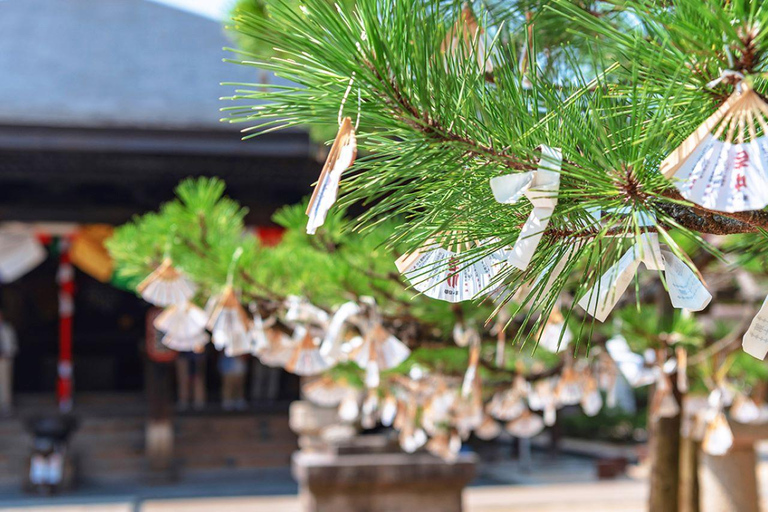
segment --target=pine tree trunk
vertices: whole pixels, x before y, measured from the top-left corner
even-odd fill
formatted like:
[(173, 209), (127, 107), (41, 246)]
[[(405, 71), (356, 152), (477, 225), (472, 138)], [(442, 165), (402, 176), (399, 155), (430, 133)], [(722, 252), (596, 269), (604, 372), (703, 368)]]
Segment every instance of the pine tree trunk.
[[(649, 454), (651, 461), (649, 505), (649, 512), (678, 512), (679, 498), (680, 450), (680, 435), (681, 417), (679, 413), (676, 417), (652, 419), (649, 414)], [(674, 311), (667, 293), (662, 287), (657, 294), (657, 303), (660, 312), (658, 329), (659, 333), (671, 331), (674, 315)], [(682, 403), (679, 393), (675, 384), (675, 376), (671, 376), (671, 381), (678, 403)], [(659, 357), (666, 353), (666, 345), (662, 342), (658, 351)]]
[(672, 418), (660, 418), (656, 421), (650, 420), (651, 424), (650, 441), (649, 445), (651, 462), (649, 511), (656, 512), (678, 512), (678, 496), (680, 457), (680, 415)]

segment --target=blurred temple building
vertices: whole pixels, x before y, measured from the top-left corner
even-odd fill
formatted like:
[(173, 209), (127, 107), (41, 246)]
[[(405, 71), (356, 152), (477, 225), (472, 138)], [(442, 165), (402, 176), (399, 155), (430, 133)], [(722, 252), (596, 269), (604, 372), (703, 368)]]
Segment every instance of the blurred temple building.
[(219, 82), (258, 82), (264, 79), (257, 70), (221, 62), (229, 55), (221, 48), (233, 45), (218, 22), (146, 0), (0, 0), (0, 229), (36, 239), (45, 247), (44, 261), (19, 278), (0, 287), (0, 308), (17, 331), (19, 348), (14, 371), (14, 414), (0, 420), (0, 483), (17, 481), (29, 445), (23, 422), (34, 414), (56, 412), (57, 396), (65, 408), (71, 395), (80, 426), (73, 443), (80, 454), (80, 474), (86, 478), (138, 478), (146, 471), (145, 428), (149, 414), (167, 414), (174, 422), (174, 466), (181, 473), (224, 467), (287, 466), (296, 441), (287, 427), (287, 404), (298, 395), (298, 381), (285, 373), (265, 375), (248, 368), (245, 411), (228, 412), (219, 407), (220, 379), (215, 351), (204, 358), (206, 404), (191, 412), (173, 412), (174, 353), (163, 353), (146, 318), (150, 307), (132, 293), (114, 286), (111, 264), (101, 245), (111, 228), (172, 198), (174, 187), (187, 176), (219, 176), (226, 181), (228, 194), (249, 209), (248, 223), (270, 238), (277, 236), (269, 218), (278, 207), (299, 201), (309, 190), (319, 170), (306, 132), (288, 130), (242, 142), (237, 127), (220, 122), (220, 99), (234, 91)]

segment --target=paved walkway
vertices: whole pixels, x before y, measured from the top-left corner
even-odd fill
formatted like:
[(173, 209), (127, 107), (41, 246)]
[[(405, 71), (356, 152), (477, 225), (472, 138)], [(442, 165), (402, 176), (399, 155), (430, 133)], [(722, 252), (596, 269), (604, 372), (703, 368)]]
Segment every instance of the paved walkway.
[[(563, 484), (539, 486), (491, 486), (470, 488), (465, 492), (466, 512), (561, 512), (565, 510), (571, 512), (645, 512), (646, 487), (644, 483), (633, 481)], [(0, 508), (0, 512), (214, 512), (301, 512), (298, 498), (294, 496), (278, 497), (247, 497), (150, 500), (138, 505), (130, 502), (126, 503), (81, 505), (68, 505), (16, 508)]]
[[(629, 473), (631, 477), (610, 481), (596, 481), (592, 466), (579, 457), (560, 456), (555, 458), (540, 457), (529, 471), (518, 463), (508, 461), (485, 465), (474, 486), (465, 490), (465, 512), (646, 512), (647, 485), (643, 468), (631, 467)], [(0, 512), (301, 512), (295, 486), (287, 470), (282, 473), (272, 470), (212, 481), (200, 479), (171, 487), (146, 487), (138, 489), (116, 486), (110, 488), (82, 489), (75, 494), (51, 499), (37, 498), (0, 492)], [(768, 444), (762, 444), (763, 461), (759, 469), (763, 510), (768, 512)]]

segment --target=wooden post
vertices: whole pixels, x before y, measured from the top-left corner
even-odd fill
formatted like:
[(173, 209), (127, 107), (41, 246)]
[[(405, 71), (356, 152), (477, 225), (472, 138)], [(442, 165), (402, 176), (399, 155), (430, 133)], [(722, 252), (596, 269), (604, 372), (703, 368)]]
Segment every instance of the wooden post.
[[(678, 512), (679, 497), (680, 451), (680, 438), (681, 414), (674, 417), (653, 419), (649, 417), (649, 454), (651, 461), (649, 504), (649, 510), (653, 512)], [(657, 303), (660, 311), (658, 333), (670, 333), (675, 313), (666, 291), (662, 287), (657, 294)], [(681, 396), (677, 388), (675, 376), (671, 376), (671, 383), (678, 405), (682, 403)], [(661, 340), (657, 352), (659, 358), (666, 354), (667, 347), (665, 342)]]
[(681, 437), (680, 444), (679, 494), (679, 512), (700, 512), (699, 505), (699, 489), (698, 470), (700, 443), (690, 437)]
[(734, 444), (729, 452), (723, 456), (713, 456), (702, 453), (699, 468), (699, 476), (701, 493), (700, 500), (700, 512), (760, 512), (757, 478), (757, 460), (754, 444), (757, 440), (768, 438), (768, 425), (745, 425), (730, 421), (734, 436)]
[(651, 426), (649, 450), (651, 462), (649, 510), (655, 512), (678, 512), (678, 496), (680, 453), (680, 415), (672, 418), (660, 418), (656, 421), (650, 420)]

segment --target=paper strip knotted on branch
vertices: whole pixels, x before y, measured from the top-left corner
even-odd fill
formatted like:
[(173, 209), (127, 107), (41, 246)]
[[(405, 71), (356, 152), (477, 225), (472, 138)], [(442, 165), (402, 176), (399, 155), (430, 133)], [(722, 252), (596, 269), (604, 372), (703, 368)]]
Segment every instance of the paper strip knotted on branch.
[(410, 354), (408, 347), (389, 332), (380, 324), (380, 323), (367, 330), (363, 336), (363, 343), (351, 352), (350, 357), (357, 365), (366, 370), (366, 386), (370, 388), (379, 387), (379, 372), (396, 367), (406, 360)]
[(513, 267), (525, 270), (528, 266), (548, 224), (558, 200), (557, 196), (560, 184), (560, 173), (562, 162), (562, 151), (542, 144), (538, 170), (521, 173), (514, 173), (490, 179), (490, 184), (495, 200), (500, 203), (509, 204), (515, 203), (525, 195), (533, 205), (533, 210), (522, 228), (517, 240), (509, 253), (508, 262)]
[(660, 169), (664, 176), (671, 179), (682, 195), (692, 202), (710, 209), (731, 212), (763, 209), (768, 203), (768, 122), (768, 106), (747, 83), (742, 81), (727, 101), (662, 162)]
[(331, 365), (320, 355), (319, 346), (319, 342), (309, 329), (302, 326), (298, 326), (294, 334), (294, 340), (297, 340), (290, 359), (285, 366), (286, 370), (297, 375), (304, 376), (316, 375), (330, 368)]
[(520, 417), (507, 423), (505, 427), (506, 431), (512, 436), (520, 438), (531, 438), (537, 435), (543, 431), (545, 427), (545, 423), (541, 416), (532, 413), (526, 409)]
[(325, 332), (325, 335), (320, 348), (320, 352), (323, 357), (330, 361), (341, 361), (345, 354), (343, 350), (344, 342), (343, 335), (344, 331), (344, 327), (352, 318), (361, 312), (360, 306), (354, 302), (347, 302), (339, 307), (332, 317)]
[(355, 130), (350, 117), (345, 117), (342, 122), (322, 170), (316, 186), (310, 199), (306, 213), (309, 217), (306, 230), (307, 234), (314, 234), (317, 228), (324, 224), (327, 214), (331, 207), (337, 201), (341, 174), (353, 164), (357, 153), (357, 147)]
[(481, 345), (479, 338), (472, 342), (469, 348), (469, 354), (468, 365), (462, 382), (461, 393), (462, 398), (468, 398), (481, 387), (481, 383), (479, 379), (478, 368), (480, 359)]
[(272, 327), (264, 328), (264, 337), (252, 335), (253, 339), (252, 354), (259, 358), (262, 364), (272, 367), (284, 367), (292, 357), (296, 342), (289, 336), (278, 328)]
[(582, 308), (601, 322), (606, 319), (628, 287), (641, 263), (649, 270), (664, 271), (671, 301), (674, 307), (698, 311), (705, 309), (712, 297), (698, 277), (686, 264), (671, 252), (660, 248), (657, 233), (643, 233), (635, 244), (613, 265), (602, 275), (598, 283), (581, 298), (578, 303)]
[(195, 284), (190, 280), (180, 271), (174, 267), (170, 258), (166, 258), (159, 267), (148, 276), (137, 286), (137, 290), (146, 301), (157, 306), (164, 307), (176, 304), (181, 304), (192, 298), (196, 290)]
[(542, 329), (537, 346), (553, 353), (557, 353), (567, 348), (573, 339), (573, 335), (567, 327), (565, 320), (561, 312), (559, 307), (555, 306), (551, 311), (550, 315)]
[(328, 313), (314, 305), (306, 298), (293, 295), (287, 297), (285, 304), (286, 307), (285, 320), (290, 323), (305, 324), (312, 324), (326, 329), (329, 320)]
[(645, 359), (642, 355), (632, 352), (626, 339), (620, 335), (615, 335), (606, 342), (606, 350), (622, 375), (633, 388), (640, 387), (652, 384), (657, 381), (659, 370), (657, 366), (653, 367), (649, 367), (646, 363)]
[(236, 293), (232, 287), (227, 285), (220, 295), (211, 298), (206, 308), (209, 315), (207, 328), (211, 331), (213, 344), (219, 350), (224, 350), (226, 355), (230, 357), (250, 353), (252, 349), (252, 340), (251, 336), (252, 320), (246, 311), (242, 306)]
[(457, 55), (466, 58), (476, 57), (479, 68), (486, 73), (493, 73), (493, 68), (486, 42), (484, 30), (479, 24), (469, 4), (464, 4), (459, 17), (446, 36), (441, 44), (440, 50), (443, 55)]
[(351, 389), (346, 380), (341, 379), (335, 380), (328, 376), (322, 376), (302, 385), (301, 389), (305, 398), (317, 405), (324, 407), (334, 407), (339, 406), (343, 399), (350, 394)]
[(501, 433), (502, 429), (498, 422), (489, 416), (485, 416), (481, 424), (475, 428), (474, 433), (481, 440), (489, 441), (498, 437)]
[(745, 352), (758, 359), (764, 359), (768, 353), (768, 298), (767, 296), (759, 311), (752, 321), (748, 329), (743, 338), (742, 347)]
[(156, 317), (153, 323), (155, 328), (167, 334), (182, 338), (186, 338), (194, 336), (205, 330), (207, 319), (205, 312), (197, 306), (189, 302), (184, 302), (186, 303), (173, 305), (168, 307)]
[[(475, 257), (468, 254), (462, 262), (462, 253), (469, 249), (469, 244), (459, 244), (455, 251), (446, 249), (436, 240), (430, 240), (424, 247), (412, 253), (405, 254), (396, 261), (397, 268), (409, 281), (415, 289), (429, 297), (455, 303), (474, 299), (489, 291), (488, 287), (499, 272), (507, 255), (505, 249), (498, 249), (487, 255)], [(494, 241), (490, 239), (477, 244), (481, 246)]]
[(262, 364), (272, 367), (284, 367), (287, 363), (292, 355), (295, 344), (287, 334), (276, 327), (274, 318), (269, 319), (265, 322), (262, 318), (257, 308), (252, 308), (252, 323), (250, 332), (251, 340), (251, 354), (259, 358)]
[(179, 352), (194, 352), (199, 353), (203, 351), (205, 346), (210, 340), (210, 336), (207, 332), (203, 331), (187, 338), (183, 338), (170, 334), (165, 334), (161, 340), (164, 345), (170, 349)]

